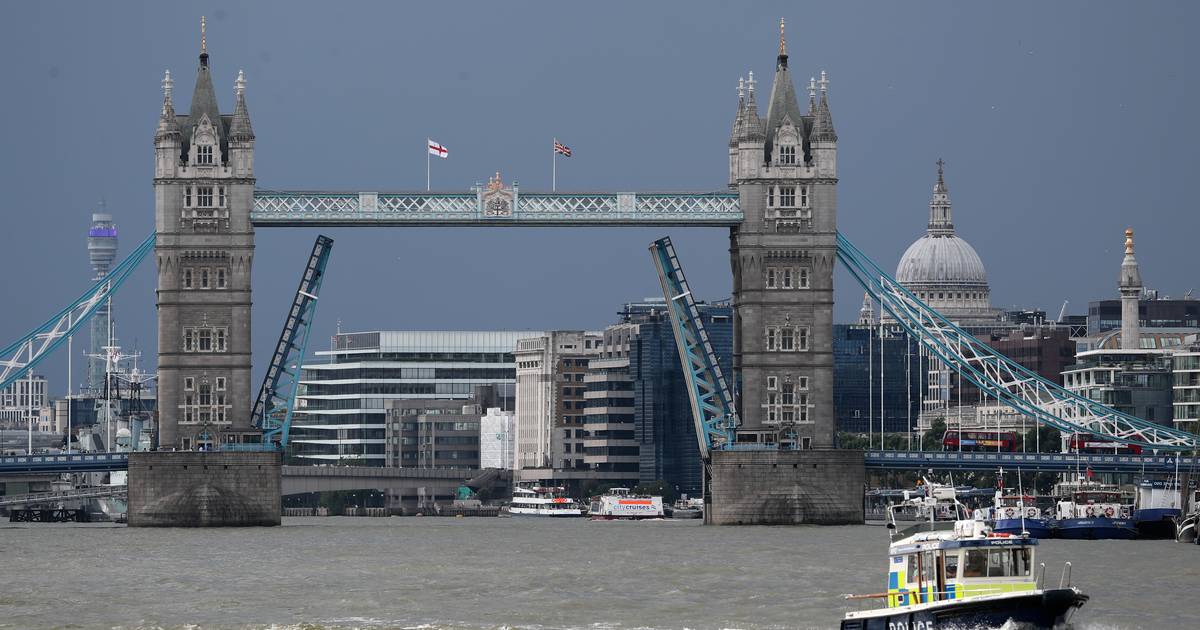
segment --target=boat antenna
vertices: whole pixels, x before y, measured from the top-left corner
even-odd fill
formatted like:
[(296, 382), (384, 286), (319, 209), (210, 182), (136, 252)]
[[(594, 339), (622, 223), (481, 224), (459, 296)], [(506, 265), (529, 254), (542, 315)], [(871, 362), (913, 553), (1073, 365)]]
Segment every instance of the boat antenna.
[(1022, 536), (1028, 536), (1029, 534), (1026, 526), (1025, 517), (1026, 510), (1025, 510), (1023, 486), (1023, 481), (1020, 467), (1017, 468), (1018, 476), (1018, 487), (1020, 496), (1019, 501), (1019, 506), (1021, 517), (1021, 522)]

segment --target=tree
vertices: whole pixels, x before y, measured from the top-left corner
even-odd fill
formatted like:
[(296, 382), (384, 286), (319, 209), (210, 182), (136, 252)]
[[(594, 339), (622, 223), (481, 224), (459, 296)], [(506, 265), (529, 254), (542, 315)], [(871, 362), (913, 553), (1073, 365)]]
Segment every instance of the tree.
[(923, 434), (921, 440), (921, 451), (930, 451), (943, 450), (943, 437), (946, 430), (946, 425), (943, 419), (937, 418), (931, 424), (930, 429)]

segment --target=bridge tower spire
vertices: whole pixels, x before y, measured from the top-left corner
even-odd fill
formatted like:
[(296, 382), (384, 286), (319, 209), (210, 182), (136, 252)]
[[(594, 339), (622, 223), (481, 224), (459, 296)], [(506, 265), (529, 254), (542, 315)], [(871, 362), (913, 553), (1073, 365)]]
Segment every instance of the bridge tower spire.
[(259, 434), (250, 424), (250, 389), (251, 267), (253, 252), (253, 229), (250, 222), (254, 186), (253, 163), (254, 138), (245, 101), (245, 79), (239, 74), (234, 115), (221, 115), (212, 81), (205, 23), (202, 19), (199, 64), (188, 115), (176, 114), (173, 101), (173, 81), (169, 74), (163, 79), (164, 103), (155, 135), (155, 207), (157, 279), (159, 447), (191, 448), (256, 439)]
[(743, 422), (738, 438), (741, 442), (788, 443), (800, 448), (832, 446), (835, 428), (832, 399), (832, 334), (833, 268), (836, 252), (836, 137), (828, 107), (828, 81), (822, 73), (821, 98), (808, 114), (802, 113), (789, 70), (789, 54), (781, 20), (779, 46), (765, 122), (758, 118), (752, 82), (747, 84), (745, 112), (737, 139), (738, 158), (730, 173), (744, 213), (744, 223), (731, 230), (731, 264), (734, 278), (733, 301), (735, 314), (734, 385)]

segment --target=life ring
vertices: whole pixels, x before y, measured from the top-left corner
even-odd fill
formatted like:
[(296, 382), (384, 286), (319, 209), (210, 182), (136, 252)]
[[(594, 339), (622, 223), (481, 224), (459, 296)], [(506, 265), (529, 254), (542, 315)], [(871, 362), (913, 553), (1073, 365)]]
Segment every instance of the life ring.
[(1095, 517), (1096, 515), (1096, 511), (1094, 506), (1089, 505), (1086, 509), (1086, 515), (1089, 517)]
[(1010, 507), (1005, 509), (1005, 514), (1006, 518), (1011, 519), (1015, 517), (1015, 510)]
[(1035, 518), (1038, 516), (1038, 512), (1037, 508), (1031, 507), (1026, 509), (1026, 518)]
[(1111, 518), (1114, 516), (1115, 512), (1113, 507), (1109, 506), (1105, 508), (1104, 512), (1106, 517)]

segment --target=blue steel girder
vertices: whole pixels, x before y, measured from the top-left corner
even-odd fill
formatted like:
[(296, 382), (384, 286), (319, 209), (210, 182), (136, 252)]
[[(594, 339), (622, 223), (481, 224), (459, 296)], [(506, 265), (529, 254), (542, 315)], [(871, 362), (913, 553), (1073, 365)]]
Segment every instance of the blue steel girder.
[(280, 450), (287, 447), (298, 387), (301, 379), (300, 370), (306, 351), (316, 310), (319, 293), (334, 240), (322, 235), (317, 237), (287, 316), (281, 334), (253, 408), (251, 418), (253, 425), (263, 430), (261, 448), (272, 448), (275, 444)]
[(1126, 444), (1135, 444), (1153, 449), (1176, 451), (1197, 450), (1199, 436), (1137, 418), (1072, 392), (1044, 378), (998, 352), (960, 328), (920, 300), (839, 234), (837, 255), (859, 283), (910, 334), (935, 356), (983, 392), (1036, 421), (1064, 431), (1095, 434)]
[(350, 226), (438, 226), (457, 225), (480, 226), (577, 226), (598, 225), (697, 226), (733, 226), (741, 223), (743, 217), (737, 194), (732, 192), (678, 193), (522, 193), (514, 186), (502, 191), (505, 203), (493, 208), (488, 204), (492, 192), (480, 187), (468, 193), (401, 192), (395, 193), (358, 192), (255, 191), (251, 222), (257, 227)]
[(130, 275), (154, 248), (156, 236), (152, 234), (145, 239), (123, 260), (73, 302), (49, 318), (42, 324), (0, 351), (0, 390), (20, 378), (66, 341), (84, 323), (119, 289)]
[(734, 431), (740, 424), (734, 401), (726, 382), (669, 237), (664, 237), (651, 244), (650, 250), (656, 266), (671, 320), (672, 328), (683, 369), (702, 459), (707, 460), (711, 450), (725, 448), (734, 444)]
[(994, 470), (1001, 468), (1026, 472), (1082, 472), (1088, 469), (1100, 473), (1161, 473), (1194, 472), (1200, 461), (1200, 457), (1188, 456), (1052, 453), (1011, 453), (980, 451), (974, 452), (942, 451), (873, 451), (865, 451), (865, 464), (868, 469), (893, 470)]

